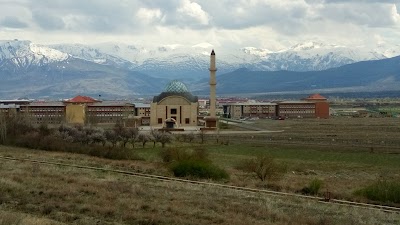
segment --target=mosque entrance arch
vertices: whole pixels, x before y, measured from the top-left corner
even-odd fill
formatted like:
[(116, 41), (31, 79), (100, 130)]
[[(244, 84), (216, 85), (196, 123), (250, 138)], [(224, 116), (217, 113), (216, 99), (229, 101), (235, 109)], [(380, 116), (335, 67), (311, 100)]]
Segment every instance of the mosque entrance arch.
[(176, 119), (172, 118), (169, 118), (165, 120), (164, 124), (164, 128), (171, 129), (177, 128), (177, 124)]

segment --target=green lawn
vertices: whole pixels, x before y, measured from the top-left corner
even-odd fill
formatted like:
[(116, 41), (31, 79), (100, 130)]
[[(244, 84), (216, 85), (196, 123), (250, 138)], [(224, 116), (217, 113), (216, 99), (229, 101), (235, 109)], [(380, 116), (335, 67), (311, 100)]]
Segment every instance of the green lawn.
[[(351, 150), (345, 151), (339, 147), (337, 151), (333, 149), (325, 149), (320, 147), (272, 146), (263, 145), (257, 146), (245, 144), (237, 145), (207, 145), (195, 144), (191, 146), (190, 145), (179, 148), (192, 149), (198, 147), (207, 149), (213, 162), (228, 167), (232, 167), (240, 160), (245, 158), (254, 157), (261, 154), (268, 154), (279, 160), (289, 162), (305, 162), (311, 164), (319, 164), (323, 163), (336, 164), (343, 164), (364, 166), (383, 167), (393, 169), (400, 169), (400, 154), (376, 153), (371, 153), (365, 149), (361, 151)], [(137, 148), (139, 155), (147, 160), (158, 161), (161, 148), (157, 147), (155, 148)]]

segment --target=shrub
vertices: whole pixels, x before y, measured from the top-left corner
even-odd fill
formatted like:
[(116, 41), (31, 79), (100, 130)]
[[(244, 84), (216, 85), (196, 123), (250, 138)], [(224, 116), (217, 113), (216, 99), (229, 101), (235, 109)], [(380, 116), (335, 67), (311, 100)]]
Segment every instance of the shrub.
[(168, 163), (177, 161), (192, 160), (197, 160), (201, 161), (208, 162), (208, 155), (207, 151), (203, 148), (195, 148), (194, 150), (178, 148), (165, 148), (167, 149), (163, 149), (160, 153), (160, 155), (163, 161)]
[(235, 168), (248, 172), (250, 172), (255, 173), (258, 178), (262, 181), (277, 179), (279, 179), (286, 171), (286, 167), (287, 166), (276, 163), (275, 159), (271, 156), (267, 155), (260, 155), (258, 157), (241, 161), (239, 165)]
[(358, 190), (353, 194), (365, 197), (370, 200), (383, 202), (388, 203), (400, 203), (400, 182), (398, 181), (392, 181), (382, 180), (384, 181), (379, 181), (364, 188)]
[(309, 184), (308, 186), (303, 188), (301, 191), (302, 194), (311, 195), (317, 195), (323, 183), (321, 180), (317, 179), (313, 179)]
[(68, 142), (58, 135), (51, 135), (43, 137), (37, 132), (31, 132), (16, 138), (14, 145), (33, 149), (39, 149), (47, 151), (54, 151), (69, 152), (74, 153), (83, 154), (105, 158), (112, 159), (141, 159), (132, 149), (120, 148), (112, 148), (100, 145), (93, 144), (89, 144), (83, 145), (80, 143)]
[(182, 161), (176, 162), (171, 165), (171, 169), (175, 176), (180, 177), (193, 177), (207, 179), (213, 179), (217, 180), (221, 179), (225, 179), (229, 178), (229, 177), (228, 173), (224, 170), (208, 162), (201, 161), (195, 160), (184, 160)]
[(196, 137), (194, 133), (187, 133), (189, 134), (184, 134), (182, 135), (183, 141), (192, 143), (195, 138)]
[(162, 159), (163, 162), (169, 163), (175, 161), (189, 160), (190, 158), (190, 154), (185, 149), (175, 148), (166, 148), (162, 150), (161, 149), (160, 155)]
[(13, 145), (20, 147), (36, 149), (39, 147), (40, 137), (38, 133), (36, 132), (30, 132), (28, 133), (15, 138)]

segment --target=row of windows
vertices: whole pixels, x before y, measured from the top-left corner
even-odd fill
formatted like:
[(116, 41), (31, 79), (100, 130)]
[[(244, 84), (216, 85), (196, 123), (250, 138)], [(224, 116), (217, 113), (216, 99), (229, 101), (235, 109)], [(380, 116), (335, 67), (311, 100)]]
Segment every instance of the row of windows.
[(42, 114), (36, 114), (31, 116), (36, 117), (40, 117), (38, 118), (45, 117), (49, 117), (47, 118), (54, 117), (64, 117), (64, 115), (63, 114), (59, 114), (55, 115), (55, 114), (50, 115)]
[(131, 108), (90, 108), (87, 110), (91, 112), (100, 111), (105, 111), (120, 112), (125, 111), (129, 112), (133, 112), (135, 110)]
[(33, 113), (29, 113), (29, 115), (34, 115), (32, 116), (41, 115), (50, 115), (48, 116), (54, 115), (58, 115), (56, 116), (61, 115), (65, 115), (65, 112), (37, 112)]
[(248, 111), (253, 112), (269, 112), (269, 111), (273, 112), (275, 110), (261, 109), (255, 110), (251, 109), (253, 110), (244, 110), (244, 112), (250, 112)]
[(111, 117), (109, 116), (114, 117), (120, 117), (124, 116), (124, 114), (118, 113), (103, 113), (101, 114), (90, 114), (89, 116), (104, 117)]
[(280, 113), (294, 113), (301, 114), (301, 113), (312, 114), (316, 112), (313, 110), (280, 110)]
[(61, 119), (57, 118), (45, 118), (39, 117), (41, 118), (37, 118), (37, 121), (63, 121)]
[(34, 108), (36, 109), (32, 109), (24, 110), (26, 109), (21, 109), (21, 111), (36, 112), (64, 112), (64, 109), (53, 109), (49, 108), (51, 109), (47, 108)]
[(315, 105), (280, 105), (279, 107), (280, 109), (285, 108), (315, 108)]

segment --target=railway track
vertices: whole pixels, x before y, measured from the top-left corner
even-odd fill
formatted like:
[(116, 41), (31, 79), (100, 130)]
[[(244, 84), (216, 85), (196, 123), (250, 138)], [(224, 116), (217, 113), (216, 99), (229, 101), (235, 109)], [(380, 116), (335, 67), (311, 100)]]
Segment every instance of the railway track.
[(362, 203), (329, 198), (329, 199), (320, 197), (301, 195), (299, 194), (282, 192), (251, 188), (228, 185), (208, 182), (190, 180), (156, 175), (140, 173), (136, 172), (113, 169), (109, 169), (105, 168), (81, 165), (47, 161), (31, 159), (26, 159), (3, 156), (0, 156), (0, 160), (13, 161), (19, 161), (33, 163), (38, 164), (59, 166), (82, 169), (99, 171), (122, 174), (129, 176), (149, 179), (162, 181), (177, 182), (198, 185), (211, 186), (220, 188), (231, 189), (239, 191), (247, 192), (260, 193), (268, 195), (302, 199), (306, 199), (311, 201), (315, 201), (322, 204), (331, 204), (342, 205), (350, 207), (362, 208), (369, 209), (378, 210), (389, 213), (395, 213), (400, 214), (400, 208), (396, 207), (381, 205)]

